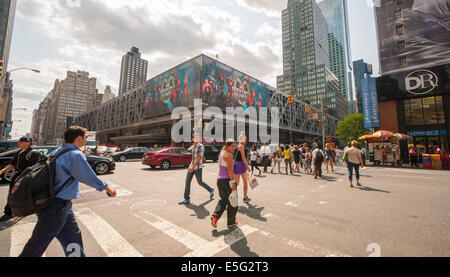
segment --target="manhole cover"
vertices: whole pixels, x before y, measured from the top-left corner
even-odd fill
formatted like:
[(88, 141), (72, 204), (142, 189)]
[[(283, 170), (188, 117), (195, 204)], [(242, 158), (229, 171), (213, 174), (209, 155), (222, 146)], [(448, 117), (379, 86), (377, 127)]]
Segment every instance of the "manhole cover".
[(130, 207), (131, 211), (135, 212), (144, 211), (150, 211), (159, 209), (167, 205), (167, 202), (162, 200), (147, 200), (135, 204)]

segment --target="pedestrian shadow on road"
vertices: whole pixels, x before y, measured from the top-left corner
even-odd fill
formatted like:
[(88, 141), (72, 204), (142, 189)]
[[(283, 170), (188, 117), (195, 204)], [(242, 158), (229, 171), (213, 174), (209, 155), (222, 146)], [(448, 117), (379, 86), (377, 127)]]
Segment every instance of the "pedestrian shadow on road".
[(204, 219), (208, 217), (209, 217), (210, 213), (205, 207), (205, 206), (213, 201), (214, 200), (208, 200), (208, 201), (203, 203), (198, 206), (191, 204), (185, 205), (185, 207), (195, 212), (196, 213), (190, 216), (197, 216), (198, 219)]
[[(217, 230), (213, 230), (212, 234), (214, 237), (218, 237), (222, 236), (225, 237), (233, 232), (238, 234), (235, 236), (242, 237), (242, 239), (241, 239), (235, 243), (230, 245), (230, 249), (235, 252), (235, 253), (241, 257), (261, 257), (256, 253), (251, 251), (249, 245), (248, 247), (248, 242), (242, 230), (238, 227), (234, 228), (218, 232)], [(226, 239), (225, 241), (226, 244), (230, 244)]]
[(370, 191), (376, 192), (391, 193), (390, 191), (381, 190), (365, 186), (358, 187), (359, 189), (360, 190), (367, 191), (372, 192)]
[(266, 217), (261, 216), (261, 213), (264, 208), (264, 207), (257, 208), (257, 205), (254, 206), (248, 203), (247, 202), (247, 207), (241, 206), (239, 206), (238, 211), (240, 213), (246, 215), (251, 218), (262, 221), (266, 222), (268, 221)]
[(338, 180), (337, 178), (330, 176), (322, 176), (321, 179), (322, 179), (329, 182), (333, 182)]
[(148, 167), (150, 168), (141, 168), (141, 170), (146, 171), (162, 172), (179, 171), (187, 171), (187, 168), (183, 167), (172, 167), (167, 170), (166, 170), (159, 168), (154, 168)]
[(0, 224), (0, 232), (6, 229), (10, 228), (18, 223), (19, 222), (12, 221), (14, 220), (8, 220), (10, 221), (2, 222)]

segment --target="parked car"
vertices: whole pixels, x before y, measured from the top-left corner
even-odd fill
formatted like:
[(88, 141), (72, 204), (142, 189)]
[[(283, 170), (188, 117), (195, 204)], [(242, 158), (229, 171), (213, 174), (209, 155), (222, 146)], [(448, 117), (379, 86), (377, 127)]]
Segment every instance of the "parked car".
[(105, 154), (105, 153), (107, 150), (107, 146), (98, 146), (97, 151), (97, 155), (101, 155)]
[[(1, 153), (0, 154), (0, 169), (2, 169), (8, 165), (16, 152), (20, 151), (19, 147), (15, 149), (11, 150)], [(13, 177), (15, 173), (14, 169), (13, 169), (0, 176), (0, 178), (4, 181), (9, 182), (7, 183), (11, 182), (12, 178)]]
[(109, 157), (113, 154), (120, 151), (118, 147), (116, 146), (107, 146), (107, 148), (105, 152), (104, 153), (105, 156)]
[(130, 148), (124, 151), (118, 152), (113, 153), (111, 156), (112, 159), (117, 162), (118, 161), (124, 162), (128, 159), (142, 159), (144, 155), (146, 152), (150, 152), (150, 149), (143, 147), (136, 147), (134, 148)]
[(148, 165), (152, 168), (156, 168), (158, 166), (165, 170), (167, 170), (172, 167), (184, 166), (185, 167), (189, 166), (191, 162), (192, 156), (190, 152), (183, 148), (171, 147), (173, 148), (167, 148), (154, 152), (149, 152), (145, 153), (142, 159), (142, 164)]
[(218, 161), (218, 157), (221, 151), (219, 147), (218, 146), (210, 145), (205, 145), (204, 162), (205, 162), (208, 160), (213, 160), (211, 161), (216, 162)]
[[(107, 158), (94, 156), (86, 156), (89, 164), (94, 171), (97, 175), (102, 175), (110, 172), (115, 170), (116, 165), (115, 164), (112, 160)], [(38, 151), (43, 155), (47, 156), (53, 152), (55, 150), (59, 148), (60, 147), (54, 146), (33, 146), (34, 151)]]

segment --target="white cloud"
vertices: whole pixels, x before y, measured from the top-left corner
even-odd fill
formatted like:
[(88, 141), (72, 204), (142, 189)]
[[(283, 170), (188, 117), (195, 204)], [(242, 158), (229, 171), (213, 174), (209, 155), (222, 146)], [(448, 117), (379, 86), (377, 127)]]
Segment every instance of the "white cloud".
[[(66, 0), (20, 0), (17, 6), (17, 19), (33, 23), (35, 29), (49, 40), (49, 45), (55, 49), (53, 56), (41, 59), (38, 52), (32, 60), (26, 60), (19, 56), (11, 58), (11, 68), (22, 66), (35, 67), (41, 70), (39, 77), (26, 74), (14, 75), (15, 95), (14, 105), (28, 105), (31, 111), (37, 108), (39, 103), (52, 88), (55, 79), (64, 79), (68, 70), (74, 71), (81, 70), (90, 72), (91, 76), (96, 77), (98, 90), (102, 93), (106, 85), (112, 85), (113, 92), (117, 93), (120, 71), (121, 57), (133, 46), (138, 47), (143, 54), (143, 58), (149, 60), (149, 78), (161, 73), (186, 60), (203, 53), (214, 56), (219, 53), (222, 61), (261, 80), (275, 86), (275, 75), (281, 73), (281, 28), (264, 23), (252, 37), (241, 35), (251, 26), (245, 26), (233, 10), (212, 6), (210, 0), (173, 0), (169, 1), (151, 0), (131, 0), (123, 1), (101, 0), (80, 0), (81, 6), (77, 8), (66, 6)], [(264, 0), (260, 6), (266, 11), (275, 11), (281, 6)], [(251, 8), (255, 6), (255, 1), (237, 0)]]
[(259, 13), (263, 13), (271, 17), (280, 17), (281, 15), (282, 10), (286, 9), (288, 0), (232, 0), (235, 2), (239, 5)]

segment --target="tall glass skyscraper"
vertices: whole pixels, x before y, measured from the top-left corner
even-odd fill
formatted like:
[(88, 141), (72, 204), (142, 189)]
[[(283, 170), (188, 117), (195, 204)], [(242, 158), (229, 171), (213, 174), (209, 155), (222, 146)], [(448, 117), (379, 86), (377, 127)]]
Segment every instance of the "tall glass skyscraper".
[(332, 71), (338, 78), (341, 85), (340, 89), (342, 94), (350, 101), (350, 112), (353, 113), (353, 107), (352, 103), (354, 99), (352, 71), (352, 62), (350, 40), (348, 18), (347, 0), (324, 0), (318, 3), (327, 22), (328, 30), (328, 38), (330, 62), (330, 68)]
[(324, 103), (330, 110), (333, 115), (339, 118), (343, 118), (347, 114), (348, 108), (348, 102), (344, 95), (340, 94), (340, 87), (339, 80), (330, 68), (330, 63), (327, 22), (315, 0), (289, 0), (287, 8), (282, 11), (283, 51), (283, 75), (277, 77), (277, 88), (287, 93), (292, 93), (304, 100), (308, 100), (312, 104), (317, 106), (321, 104), (321, 99), (324, 99)]
[(12, 37), (15, 13), (16, 5), (16, 0), (0, 0), (0, 58), (4, 63), (2, 69), (2, 80), (0, 83), (0, 139), (8, 136), (9, 132), (3, 132), (4, 122), (12, 120), (12, 80), (10, 80), (10, 76), (7, 72), (11, 41)]

